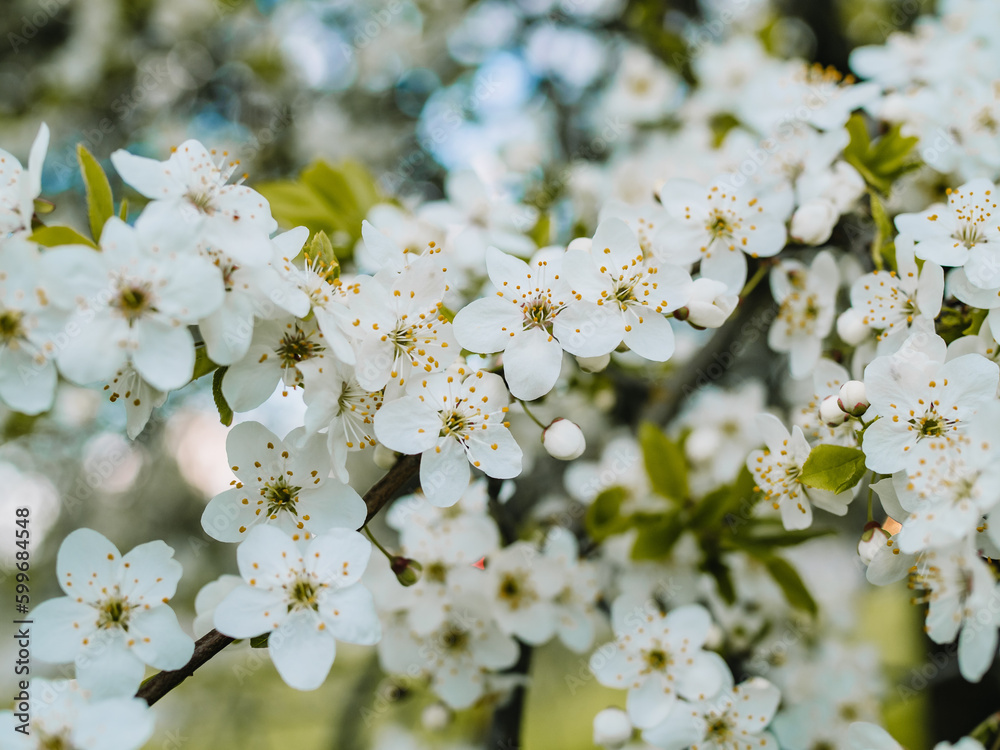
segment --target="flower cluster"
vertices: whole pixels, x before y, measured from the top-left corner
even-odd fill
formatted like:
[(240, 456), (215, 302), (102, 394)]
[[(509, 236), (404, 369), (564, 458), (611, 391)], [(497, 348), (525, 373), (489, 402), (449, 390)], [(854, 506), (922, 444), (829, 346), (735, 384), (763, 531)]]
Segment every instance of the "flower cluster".
[[(0, 151), (0, 401), (12, 411), (46, 420), (67, 388), (97, 388), (124, 405), (126, 430), (133, 440), (207, 384), (226, 432), (227, 479), (206, 495), (199, 532), (233, 550), (239, 576), (206, 571), (191, 630), (264, 646), (282, 681), (301, 691), (324, 685), (342, 643), (373, 647), (387, 677), (433, 696), (423, 724), (440, 730), (456, 712), (523, 700), (537, 647), (564, 648), (580, 660), (569, 689), (617, 688), (621, 700), (593, 716), (593, 742), (608, 748), (683, 750), (840, 747), (895, 750), (897, 743), (877, 725), (887, 689), (871, 633), (858, 638), (859, 578), (880, 586), (906, 579), (933, 643), (957, 643), (958, 671), (966, 682), (982, 681), (996, 659), (1000, 629), (1000, 345), (1000, 237), (997, 85), (985, 73), (998, 58), (1000, 16), (982, 0), (954, 0), (917, 28), (851, 54), (854, 76), (774, 55), (760, 43), (765, 16), (751, 9), (685, 58), (691, 86), (649, 50), (619, 38), (617, 72), (602, 78), (565, 67), (584, 44), (523, 2), (517, 22), (534, 77), (548, 79), (565, 103), (597, 91), (566, 132), (588, 132), (604, 114), (625, 121), (606, 158), (585, 154), (557, 174), (541, 120), (509, 137), (478, 132), (491, 152), (467, 163), (429, 137), (427, 150), (452, 168), (438, 200), (387, 195), (322, 163), (299, 182), (248, 187), (235, 159), (188, 139), (162, 161), (118, 149), (109, 158), (120, 181), (143, 198), (137, 215), (115, 200), (96, 160), (81, 148), (91, 235), (46, 223), (41, 177), (50, 131), (42, 125), (25, 167)], [(195, 643), (171, 606), (183, 570), (165, 541), (146, 541), (125, 554), (100, 532), (80, 527), (63, 538), (55, 564), (62, 594), (32, 609), (37, 658), (73, 666), (74, 681), (33, 682), (50, 696), (32, 718), (38, 747), (139, 747), (153, 732), (148, 706), (134, 698), (148, 670), (179, 671), (193, 658)], [(476, 60), (490, 18), (482, 2), (470, 9), (449, 43), (454, 55)], [(445, 88), (429, 99), (418, 126), (433, 132)], [(314, 216), (302, 196), (320, 193), (333, 213)], [(286, 417), (281, 436), (270, 429), (269, 407)], [(617, 29), (610, 2), (594, 18)]]

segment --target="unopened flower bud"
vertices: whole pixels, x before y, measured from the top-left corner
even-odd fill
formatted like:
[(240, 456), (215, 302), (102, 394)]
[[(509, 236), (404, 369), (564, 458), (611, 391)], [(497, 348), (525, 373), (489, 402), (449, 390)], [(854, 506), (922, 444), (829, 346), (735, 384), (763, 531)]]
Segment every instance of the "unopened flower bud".
[(400, 584), (407, 587), (415, 584), (420, 580), (422, 565), (415, 560), (401, 556), (394, 556), (390, 562), (390, 566)]
[(567, 250), (571, 250), (580, 249), (589, 252), (592, 246), (592, 238), (580, 237), (572, 240), (567, 246)]
[(886, 540), (890, 536), (881, 526), (878, 522), (870, 521), (865, 526), (860, 540), (858, 546), (858, 553), (865, 565), (870, 565), (873, 558), (876, 553), (880, 548), (885, 546)]
[(850, 380), (841, 387), (839, 395), (838, 404), (841, 410), (854, 417), (860, 417), (866, 412), (870, 404), (866, 396), (865, 386), (863, 382), (855, 380)]
[(605, 708), (595, 715), (593, 722), (593, 738), (594, 744), (612, 748), (620, 748), (631, 739), (633, 731), (632, 725), (626, 713), (621, 708)]
[(711, 427), (700, 427), (694, 429), (689, 435), (684, 444), (685, 453), (692, 462), (697, 463), (707, 461), (718, 451), (721, 441), (719, 431)]
[(791, 238), (808, 245), (818, 245), (828, 240), (839, 217), (839, 213), (836, 206), (829, 200), (819, 198), (804, 204), (797, 209), (792, 217), (789, 232)]
[(373, 456), (374, 463), (380, 468), (387, 470), (392, 468), (395, 464), (397, 460), (397, 454), (380, 443), (376, 445)]
[(452, 712), (444, 705), (440, 703), (433, 703), (425, 708), (421, 715), (421, 722), (424, 728), (430, 731), (440, 731), (449, 725), (452, 719)]
[(542, 442), (546, 451), (555, 458), (568, 461), (577, 458), (582, 455), (586, 447), (585, 438), (580, 427), (570, 420), (562, 418), (556, 418), (544, 430), (542, 434)]
[(865, 191), (865, 181), (855, 168), (846, 162), (838, 161), (833, 165), (832, 170), (833, 179), (824, 192), (824, 197), (828, 198), (841, 213), (848, 212)]
[(840, 407), (838, 401), (838, 396), (832, 395), (825, 398), (820, 405), (819, 413), (821, 421), (828, 426), (835, 427), (845, 423), (849, 417)]
[(838, 316), (836, 323), (836, 328), (838, 336), (848, 345), (855, 346), (862, 342), (871, 334), (871, 329), (864, 322), (862, 314), (854, 308), (849, 308)]
[(585, 372), (592, 373), (600, 372), (604, 370), (610, 362), (610, 353), (599, 356), (587, 357), (576, 356), (576, 360), (581, 369)]
[(738, 296), (727, 294), (727, 284), (708, 278), (703, 277), (693, 281), (690, 290), (690, 297), (687, 305), (674, 313), (675, 318), (685, 320), (696, 327), (705, 328), (718, 328), (723, 324), (738, 304)]

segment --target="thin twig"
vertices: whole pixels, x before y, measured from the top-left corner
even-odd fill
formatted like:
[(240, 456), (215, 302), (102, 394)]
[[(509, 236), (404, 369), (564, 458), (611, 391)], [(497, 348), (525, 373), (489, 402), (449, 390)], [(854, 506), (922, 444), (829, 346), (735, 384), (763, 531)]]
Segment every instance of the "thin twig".
[[(140, 686), (136, 696), (143, 699), (151, 706), (193, 674), (196, 670), (228, 646), (234, 639), (224, 635), (214, 629), (196, 642), (194, 654), (187, 664), (177, 670), (163, 671), (150, 678)], [(367, 509), (366, 523), (401, 492), (417, 474), (420, 461), (420, 455), (407, 455), (401, 457), (397, 462), (364, 496)]]

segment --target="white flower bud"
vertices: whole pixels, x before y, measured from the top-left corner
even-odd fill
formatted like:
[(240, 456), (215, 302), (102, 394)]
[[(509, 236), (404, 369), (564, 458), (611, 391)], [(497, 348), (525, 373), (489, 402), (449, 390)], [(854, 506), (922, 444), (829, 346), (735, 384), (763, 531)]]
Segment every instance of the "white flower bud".
[(820, 406), (819, 413), (821, 421), (832, 427), (838, 426), (846, 422), (849, 417), (840, 407), (838, 403), (838, 396), (832, 395), (825, 398)]
[(879, 549), (885, 546), (886, 542), (890, 535), (876, 522), (870, 522), (866, 525), (858, 545), (858, 553), (862, 561), (866, 566), (871, 564), (872, 560)]
[(844, 213), (851, 209), (865, 191), (865, 184), (864, 180), (855, 168), (846, 162), (838, 161), (832, 167), (833, 179), (824, 192), (824, 197), (828, 198), (840, 213)]
[(621, 708), (605, 708), (595, 715), (593, 722), (594, 733), (593, 738), (594, 744), (612, 748), (620, 748), (631, 739), (633, 731), (632, 725), (626, 713)]
[(550, 423), (548, 427), (543, 430), (542, 441), (545, 450), (553, 457), (562, 460), (572, 460), (582, 455), (586, 447), (585, 438), (580, 427), (568, 419), (558, 418)]
[(571, 241), (567, 247), (567, 250), (580, 249), (588, 251), (592, 248), (592, 238), (580, 237)]
[(839, 217), (839, 213), (836, 206), (830, 201), (822, 197), (808, 202), (797, 209), (792, 217), (789, 233), (793, 239), (808, 245), (818, 245), (828, 240)]
[(576, 356), (576, 360), (581, 369), (585, 372), (592, 373), (600, 372), (604, 370), (610, 362), (610, 353), (599, 356), (587, 357)]
[(430, 731), (440, 731), (449, 725), (452, 719), (452, 712), (444, 705), (440, 703), (433, 703), (425, 708), (421, 715), (421, 722), (424, 728)]
[(718, 430), (708, 427), (699, 427), (692, 431), (685, 442), (684, 446), (686, 455), (692, 462), (697, 463), (709, 460), (717, 451), (721, 442)]
[(870, 336), (871, 330), (864, 322), (862, 314), (854, 308), (848, 308), (837, 317), (836, 328), (838, 336), (847, 344), (852, 346), (856, 346)]
[(391, 469), (395, 464), (397, 460), (397, 454), (380, 443), (375, 446), (373, 458), (375, 465), (386, 470)]
[(679, 310), (674, 315), (680, 319), (686, 320), (693, 325), (704, 328), (717, 328), (722, 325), (733, 311), (738, 303), (738, 296), (726, 294), (727, 287), (724, 283), (708, 278), (698, 278), (692, 284), (690, 290), (690, 298), (688, 304)]
[(855, 380), (851, 380), (844, 384), (840, 390), (838, 404), (842, 411), (854, 417), (860, 417), (865, 413), (870, 404), (867, 399), (865, 386), (863, 382)]

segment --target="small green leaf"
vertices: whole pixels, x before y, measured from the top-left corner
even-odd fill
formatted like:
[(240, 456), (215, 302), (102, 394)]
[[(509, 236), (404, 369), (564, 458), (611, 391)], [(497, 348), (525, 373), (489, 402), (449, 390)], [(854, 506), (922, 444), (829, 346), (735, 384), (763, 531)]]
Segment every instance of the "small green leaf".
[(538, 247), (544, 247), (552, 244), (552, 221), (549, 212), (542, 212), (539, 217), (535, 225), (528, 234)]
[(328, 280), (338, 278), (340, 273), (340, 268), (334, 248), (328, 236), (324, 231), (320, 230), (314, 234), (305, 252), (307, 260), (313, 263), (315, 268)]
[(318, 160), (304, 169), (296, 180), (285, 180), (259, 184), (255, 186), (269, 201), (272, 214), (281, 225), (289, 227), (306, 226), (312, 234), (322, 231), (326, 233), (333, 247), (342, 258), (350, 257), (354, 244), (361, 237), (361, 225), (371, 207), (380, 201), (381, 197), (375, 182), (365, 167), (356, 162), (346, 161), (334, 166)]
[(919, 167), (920, 163), (912, 154), (919, 138), (913, 136), (902, 136), (900, 125), (895, 125), (873, 143), (870, 139), (864, 117), (859, 114), (853, 114), (846, 125), (850, 140), (848, 146), (844, 150), (844, 159), (856, 169), (870, 186), (884, 195), (888, 194), (894, 182), (908, 172)]
[(635, 542), (631, 551), (631, 557), (635, 560), (658, 560), (667, 556), (684, 530), (684, 526), (679, 510), (651, 520), (644, 520), (640, 523), (636, 524), (637, 534)]
[(269, 637), (270, 633), (267, 633), (250, 638), (250, 644), (252, 648), (259, 649), (268, 647)]
[(40, 216), (52, 213), (55, 209), (55, 204), (51, 201), (39, 198), (35, 198), (33, 204), (34, 213)]
[(649, 422), (640, 425), (639, 438), (646, 470), (652, 487), (655, 492), (666, 498), (682, 501), (689, 496), (686, 459), (680, 446), (671, 440), (657, 427)]
[(122, 221), (127, 221), (128, 213), (128, 201), (124, 197), (121, 201), (119, 209), (118, 216)]
[(840, 493), (855, 486), (866, 472), (864, 453), (859, 449), (835, 445), (817, 445), (810, 453), (798, 478), (801, 483), (809, 487)]
[(735, 481), (710, 493), (700, 500), (691, 513), (689, 524), (695, 529), (710, 528), (720, 524), (727, 513), (735, 513), (748, 512), (755, 500), (753, 489), (755, 485), (752, 473), (744, 466)]
[(782, 590), (790, 605), (814, 615), (817, 613), (817, 606), (815, 601), (796, 570), (789, 562), (782, 558), (773, 555), (757, 557), (763, 562), (771, 576)]
[(45, 226), (36, 230), (29, 239), (45, 247), (54, 247), (64, 245), (85, 245), (95, 249), (98, 248), (96, 244), (70, 227), (64, 226)]
[(229, 367), (219, 367), (215, 372), (213, 379), (213, 397), (220, 416), (220, 421), (223, 425), (228, 426), (232, 424), (233, 416), (233, 412), (226, 400), (222, 390), (222, 380)]
[(113, 198), (109, 181), (104, 171), (96, 159), (82, 143), (77, 146), (77, 154), (85, 187), (91, 233), (95, 242), (99, 241), (104, 225), (108, 219), (114, 216)]
[(196, 349), (196, 356), (191, 381), (196, 380), (217, 369), (219, 365), (211, 360), (208, 355), (206, 347), (199, 345)]
[(967, 336), (977, 336), (989, 311), (983, 309), (975, 308), (970, 310), (969, 315), (969, 326), (961, 332)]
[(628, 496), (627, 490), (622, 487), (612, 487), (601, 492), (587, 509), (585, 517), (585, 526), (590, 537), (596, 541), (601, 542), (610, 535), (624, 531), (628, 528), (628, 521), (620, 515), (621, 506)]
[(746, 528), (742, 529), (727, 540), (721, 541), (725, 549), (740, 549), (755, 554), (765, 554), (776, 548), (796, 546), (810, 540), (836, 533), (834, 528), (813, 528), (796, 531), (773, 531), (765, 530), (771, 525), (759, 523), (763, 519), (756, 519)]

